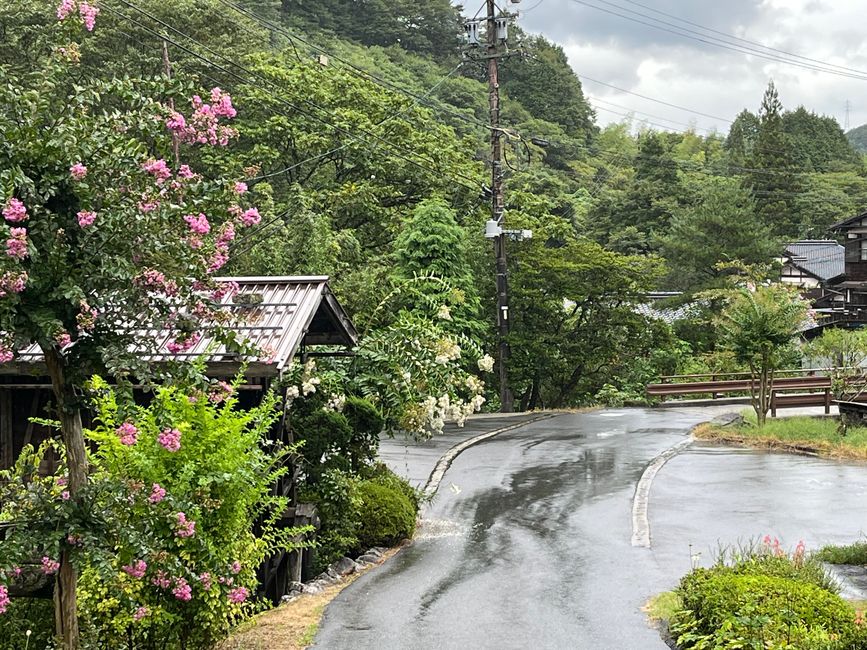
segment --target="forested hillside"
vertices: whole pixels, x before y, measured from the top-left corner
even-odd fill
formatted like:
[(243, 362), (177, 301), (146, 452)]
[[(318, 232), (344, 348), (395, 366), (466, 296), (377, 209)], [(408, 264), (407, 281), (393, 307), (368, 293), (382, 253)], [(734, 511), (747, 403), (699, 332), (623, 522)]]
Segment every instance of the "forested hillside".
[[(494, 274), (490, 242), (481, 236), (487, 215), (487, 92), (482, 64), (462, 56), (460, 16), (449, 1), (239, 0), (111, 0), (101, 4), (100, 26), (81, 49), (81, 71), (99, 76), (165, 74), (164, 44), (176, 84), (199, 90), (219, 86), (231, 92), (238, 109), (239, 146), (226, 155), (210, 154), (201, 164), (244, 176), (263, 212), (262, 224), (237, 239), (229, 269), (234, 274), (326, 274), (363, 333), (388, 330), (402, 313), (424, 314), (425, 299), (394, 290), (419, 274), (435, 272), (445, 279), (454, 320), (449, 327), (494, 351)], [(507, 139), (506, 216), (508, 227), (533, 229), (534, 239), (511, 244), (513, 386), (523, 408), (588, 403), (598, 395), (637, 394), (644, 381), (658, 373), (676, 371), (715, 344), (700, 323), (673, 331), (666, 323), (640, 316), (633, 304), (651, 290), (680, 290), (690, 293), (721, 285), (719, 262), (768, 263), (787, 239), (827, 237), (826, 226), (867, 207), (867, 181), (862, 160), (834, 120), (785, 103), (785, 90), (770, 85), (765, 96), (746, 98), (728, 133), (657, 132), (630, 121), (601, 128), (562, 49), (542, 36), (512, 30), (514, 56), (502, 64), (503, 118)], [(29, 29), (38, 18), (30, 0), (13, 0), (0, 9), (6, 37), (0, 43), (0, 63), (13, 69), (27, 65)]]
[(867, 123), (850, 131), (846, 135), (851, 145), (857, 150), (862, 153), (867, 153)]

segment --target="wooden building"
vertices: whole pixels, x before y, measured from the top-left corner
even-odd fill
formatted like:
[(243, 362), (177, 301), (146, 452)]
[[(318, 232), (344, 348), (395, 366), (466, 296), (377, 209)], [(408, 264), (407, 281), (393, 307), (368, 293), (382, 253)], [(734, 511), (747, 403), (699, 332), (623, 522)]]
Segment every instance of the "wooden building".
[[(357, 331), (329, 288), (327, 276), (217, 278), (221, 282), (237, 282), (239, 291), (224, 297), (220, 305), (236, 315), (238, 336), (269, 352), (269, 359), (249, 362), (245, 372), (245, 381), (238, 398), (241, 408), (256, 406), (275, 380), (279, 379), (295, 358), (324, 353), (333, 354), (342, 349), (348, 353), (357, 343)], [(37, 445), (51, 433), (30, 419), (34, 417), (51, 418), (52, 390), (38, 346), (20, 352), (14, 361), (0, 365), (0, 467), (9, 467), (26, 444)], [(234, 377), (242, 366), (242, 360), (206, 335), (191, 349), (181, 354), (171, 354), (165, 347), (171, 340), (167, 332), (154, 355), (149, 355), (149, 362), (158, 363), (174, 359), (206, 357), (208, 375), (215, 378)], [(296, 557), (290, 571), (291, 558), (280, 555), (261, 568), (260, 577), (264, 592), (276, 600), (285, 592), (290, 576), (297, 578), (300, 565)], [(295, 515), (304, 510), (293, 505), (286, 517), (287, 527), (296, 524)], [(292, 491), (290, 476), (277, 490), (288, 497)], [(275, 440), (285, 440), (286, 432), (277, 428), (271, 434)], [(49, 459), (45, 472), (54, 472)]]

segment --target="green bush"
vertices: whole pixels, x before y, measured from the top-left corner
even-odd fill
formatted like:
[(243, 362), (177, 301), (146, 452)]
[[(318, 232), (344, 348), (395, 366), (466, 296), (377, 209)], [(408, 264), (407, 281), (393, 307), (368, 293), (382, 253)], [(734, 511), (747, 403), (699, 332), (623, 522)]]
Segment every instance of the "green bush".
[(423, 496), (421, 490), (412, 487), (408, 481), (395, 473), (382, 462), (378, 462), (371, 465), (366, 466), (360, 474), (363, 479), (379, 484), (402, 493), (409, 499), (416, 514)]
[(795, 578), (763, 574), (767, 571), (797, 575), (797, 570), (783, 570), (784, 560), (792, 564), (790, 559), (783, 557), (780, 562), (741, 563), (737, 568), (720, 565), (710, 569), (696, 569), (682, 579), (678, 591), (683, 607), (669, 622), (669, 629), (681, 650), (727, 649), (731, 648), (824, 650), (867, 647), (867, 635), (855, 621), (855, 613), (852, 607), (835, 594), (811, 582)]
[(832, 564), (840, 564), (867, 565), (867, 541), (859, 541), (850, 545), (842, 546), (826, 546), (817, 552), (814, 557), (820, 561)]
[(315, 486), (306, 488), (298, 495), (301, 501), (313, 503), (317, 509), (321, 524), (316, 537), (316, 562), (313, 569), (317, 572), (323, 570), (330, 564), (358, 547), (359, 510), (361, 506), (360, 481), (356, 476), (338, 469), (328, 469), (322, 473)]
[(385, 421), (379, 409), (369, 401), (362, 398), (349, 396), (346, 400), (343, 413), (352, 431), (347, 450), (353, 469), (357, 470), (367, 463), (371, 462), (375, 459), (379, 446), (380, 435), (385, 425)]
[(359, 489), (362, 503), (359, 511), (360, 523), (358, 534), (359, 541), (362, 547), (383, 546), (391, 546), (406, 538), (411, 538), (415, 530), (416, 510), (411, 501), (402, 491), (380, 483), (375, 480), (361, 482)]
[(302, 441), (301, 452), (304, 461), (303, 468), (307, 484), (312, 485), (318, 481), (324, 471), (334, 469), (345, 471), (350, 469), (350, 462), (343, 451), (349, 446), (353, 433), (347, 418), (340, 412), (320, 408), (307, 415), (294, 419), (293, 426), (297, 440)]

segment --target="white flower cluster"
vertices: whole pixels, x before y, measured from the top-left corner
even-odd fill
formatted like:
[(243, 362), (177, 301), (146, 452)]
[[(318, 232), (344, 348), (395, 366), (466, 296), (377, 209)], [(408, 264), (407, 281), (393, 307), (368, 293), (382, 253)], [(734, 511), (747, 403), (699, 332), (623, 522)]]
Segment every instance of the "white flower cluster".
[(465, 384), (466, 388), (475, 395), (476, 395), (482, 392), (484, 388), (484, 382), (480, 380), (480, 379), (473, 375), (469, 375), (466, 377)]
[(323, 410), (330, 411), (342, 412), (344, 408), (346, 400), (346, 396), (341, 394), (331, 394), (330, 398), (326, 404), (323, 408)]
[(448, 305), (444, 304), (439, 307), (437, 314), (437, 318), (448, 321), (451, 321), (452, 319), (451, 313)]
[(480, 410), (485, 398), (481, 395), (476, 395), (467, 402), (460, 399), (453, 400), (446, 392), (438, 398), (429, 395), (423, 404), (427, 422), (427, 427), (432, 433), (437, 434), (441, 433), (446, 422), (454, 421), (458, 427), (463, 427), (469, 415)]
[(436, 352), (435, 363), (441, 365), (445, 365), (452, 361), (459, 359), (461, 355), (461, 347), (447, 337), (436, 342), (435, 347), (435, 354)]
[(478, 368), (483, 372), (491, 372), (493, 369), (495, 361), (494, 358), (487, 354), (478, 359)]
[(320, 384), (320, 378), (312, 375), (315, 370), (315, 361), (311, 359), (306, 362), (303, 367), (303, 371), (301, 379), (301, 389), (302, 395), (306, 396), (316, 392), (316, 386)]

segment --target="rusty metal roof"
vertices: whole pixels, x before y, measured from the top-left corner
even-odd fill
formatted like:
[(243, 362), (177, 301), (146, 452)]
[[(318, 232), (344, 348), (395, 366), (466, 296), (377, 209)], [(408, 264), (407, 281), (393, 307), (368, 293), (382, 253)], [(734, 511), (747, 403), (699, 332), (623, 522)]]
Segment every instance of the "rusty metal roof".
[[(257, 277), (220, 277), (215, 280), (226, 283), (235, 282), (240, 287), (236, 293), (224, 296), (219, 304), (234, 314), (236, 324), (229, 327), (238, 333), (239, 337), (260, 349), (268, 350), (268, 358), (248, 362), (247, 376), (276, 376), (290, 364), (300, 347), (321, 345), (355, 347), (358, 335), (351, 321), (330, 290), (327, 276), (261, 276)], [(157, 352), (147, 354), (148, 360), (155, 363), (198, 358), (206, 353), (209, 370), (221, 374), (234, 374), (243, 360), (234, 352), (229, 351), (205, 332), (195, 346), (181, 353), (171, 353), (165, 346), (173, 339), (170, 333), (154, 331), (147, 333), (155, 339), (162, 339), (156, 347)], [(33, 345), (19, 354), (15, 361), (3, 365), (1, 372), (8, 374), (42, 362), (42, 355), (37, 345)]]

